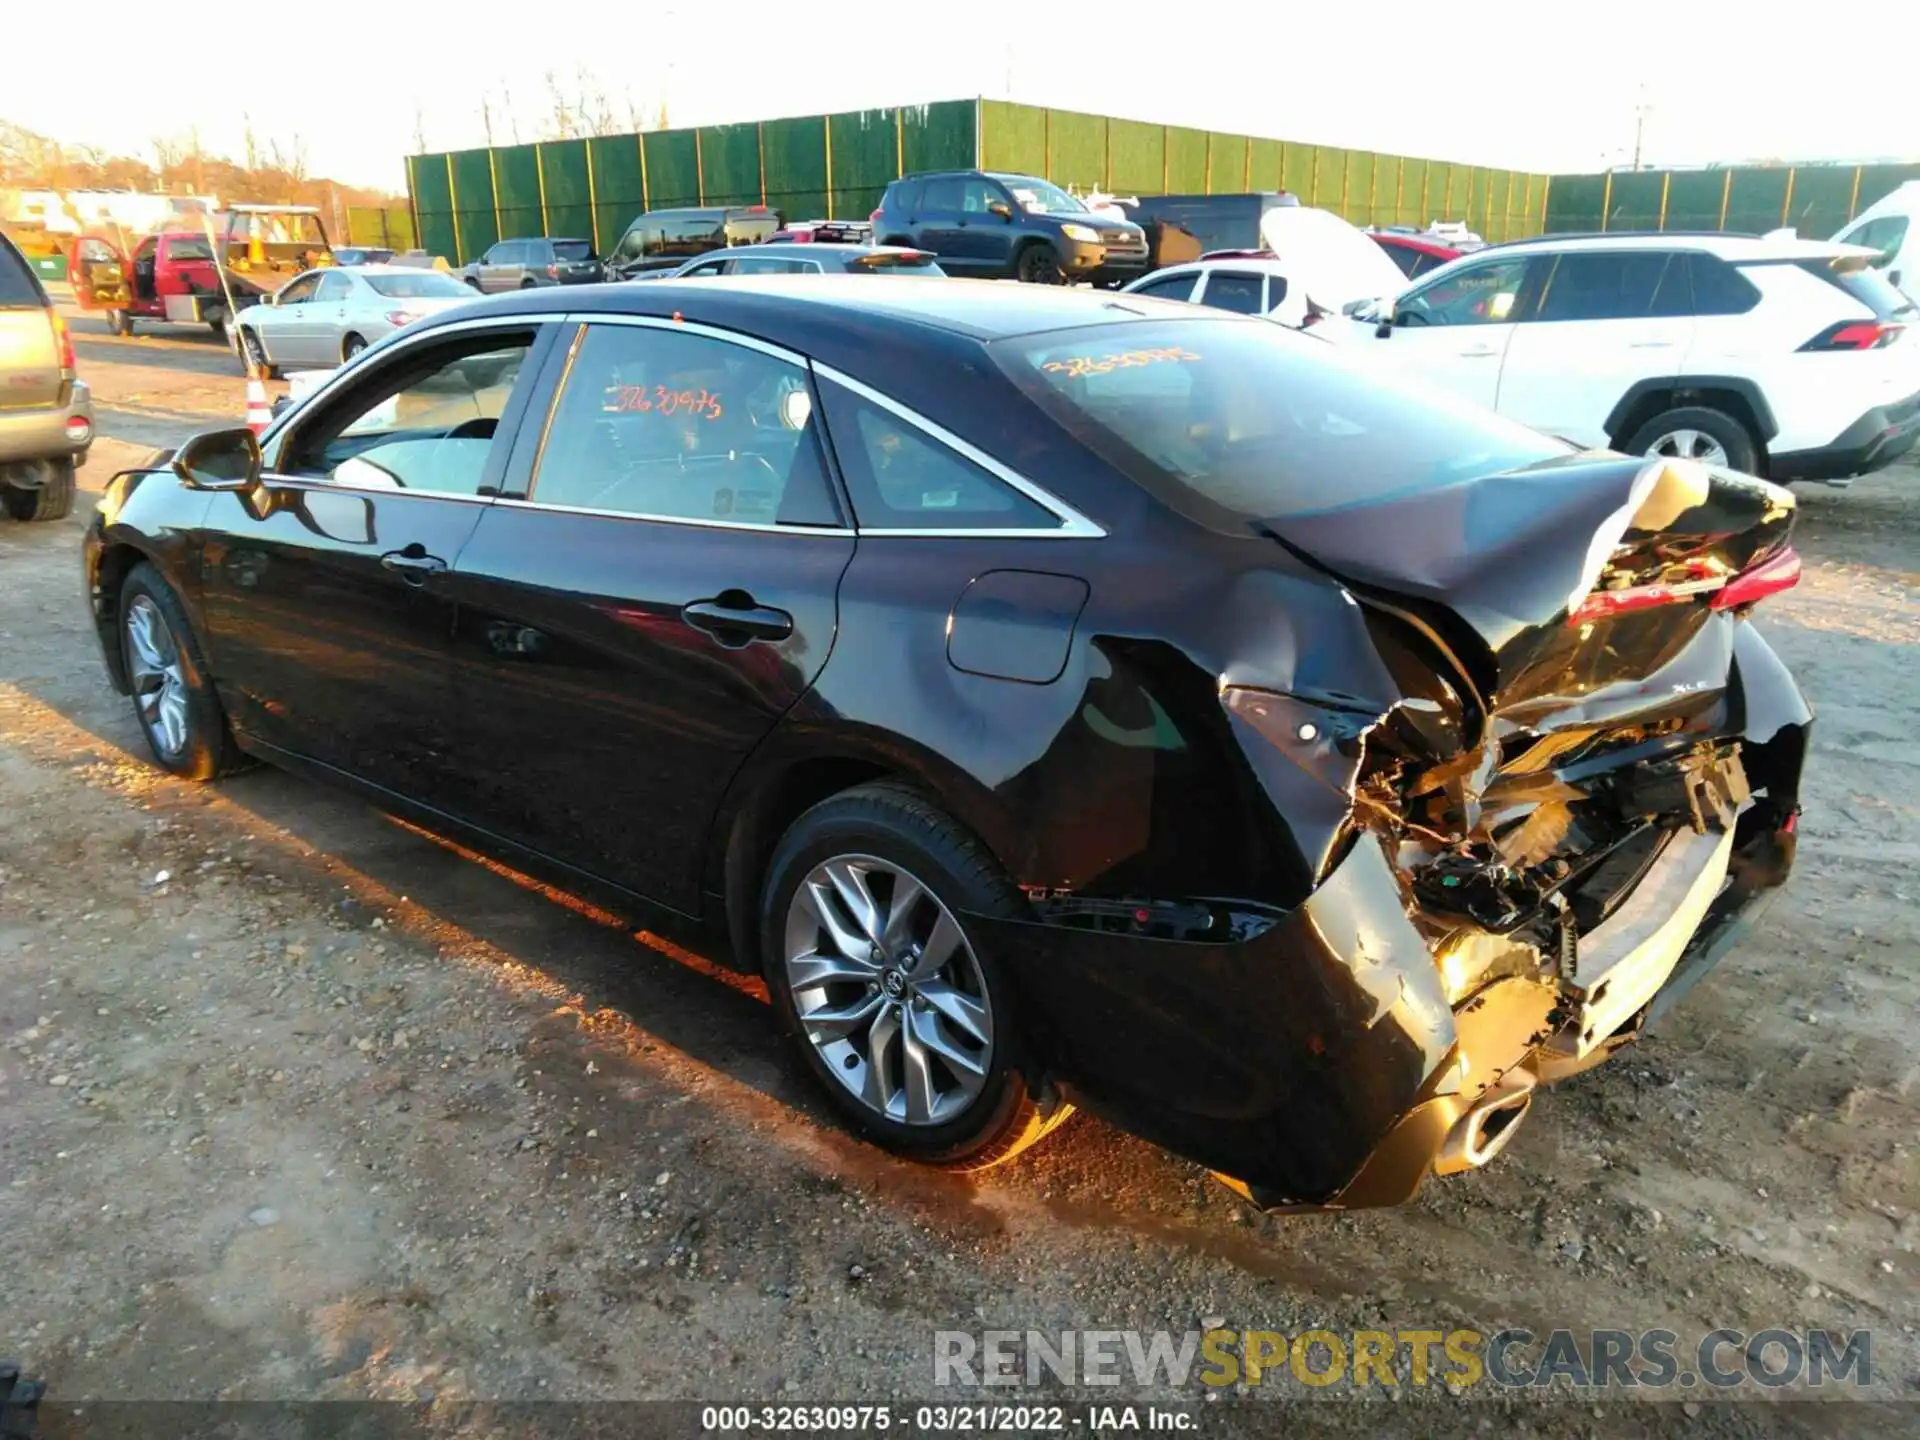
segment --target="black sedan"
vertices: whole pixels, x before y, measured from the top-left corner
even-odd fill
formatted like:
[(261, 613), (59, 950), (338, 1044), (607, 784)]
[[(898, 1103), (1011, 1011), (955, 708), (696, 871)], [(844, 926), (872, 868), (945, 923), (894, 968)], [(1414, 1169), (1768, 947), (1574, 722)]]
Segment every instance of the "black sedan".
[(1014, 1154), (1082, 1103), (1217, 1172), (1262, 1205), (1349, 1207), (1405, 1200), (1427, 1176), (1483, 1164), (1513, 1136), (1537, 1084), (1583, 1070), (1639, 1036), (1716, 960), (1790, 869), (1810, 710), (1747, 614), (1796, 577), (1790, 496), (1765, 482), (1684, 463), (1586, 453), (1369, 370), (1315, 339), (1221, 312), (1074, 290), (826, 277), (605, 286), (516, 296), (429, 316), (367, 351), (266, 431), (202, 435), (158, 469), (115, 477), (87, 534), (84, 565), (107, 667), (166, 770), (208, 780), (247, 754), (338, 783), (762, 975), (799, 1056), (846, 1119), (889, 1148), (930, 1163), (977, 1167)]
[(845, 273), (905, 277), (937, 277), (945, 274), (932, 253), (899, 246), (876, 246), (868, 244), (785, 241), (733, 248), (694, 259), (674, 271), (656, 272), (651, 278), (709, 278), (721, 276), (776, 275), (816, 275), (826, 273)]

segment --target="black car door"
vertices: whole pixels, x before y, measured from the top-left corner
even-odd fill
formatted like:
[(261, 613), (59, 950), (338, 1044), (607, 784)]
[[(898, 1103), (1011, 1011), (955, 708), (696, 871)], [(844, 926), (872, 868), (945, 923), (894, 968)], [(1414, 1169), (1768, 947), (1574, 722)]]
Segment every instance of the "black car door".
[(643, 317), (607, 316), (579, 328), (548, 364), (558, 390), (546, 423), (522, 426), (501, 499), (487, 508), (454, 567), (462, 707), (496, 762), (479, 778), (476, 802), (497, 834), (686, 913), (698, 910), (701, 856), (712, 818), (735, 770), (817, 676), (835, 638), (837, 586), (856, 545), (828, 481), (807, 370), (800, 358), (727, 332)]
[(305, 406), (267, 440), (265, 478), (259, 490), (216, 495), (203, 532), (203, 579), (210, 663), (232, 721), (268, 744), (433, 806), (459, 812), (464, 794), (451, 644), (455, 619), (445, 582), (490, 501), (546, 335), (538, 322), (519, 317), (509, 324), (468, 326), (402, 344)]

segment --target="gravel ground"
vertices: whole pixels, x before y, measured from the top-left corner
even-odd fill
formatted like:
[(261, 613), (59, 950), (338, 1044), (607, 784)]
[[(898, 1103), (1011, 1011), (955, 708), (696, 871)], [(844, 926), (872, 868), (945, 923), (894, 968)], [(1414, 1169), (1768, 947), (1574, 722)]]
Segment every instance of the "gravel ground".
[[(1481, 1329), (1872, 1329), (1875, 1405), (1648, 1405), (1617, 1393), (1549, 1413), (1481, 1388), (1400, 1387), (1417, 1415), (1282, 1383), (1261, 1393), (1320, 1394), (1315, 1429), (1572, 1433), (1615, 1431), (1913, 1433), (1920, 1401), (1915, 916), (1920, 812), (1920, 471), (1903, 466), (1845, 489), (1803, 488), (1805, 580), (1760, 621), (1820, 709), (1796, 879), (1755, 938), (1696, 992), (1663, 1036), (1543, 1096), (1525, 1130), (1491, 1169), (1437, 1184), (1403, 1210), (1332, 1217), (1259, 1217), (1193, 1168), (1082, 1115), (1014, 1165), (967, 1180), (896, 1164), (839, 1132), (776, 1045), (763, 995), (700, 960), (354, 802), (268, 769), (193, 788), (149, 768), (128, 706), (107, 687), (77, 586), (81, 516), (55, 526), (0, 525), (0, 1230), (7, 1258), (0, 1346), (65, 1399), (950, 1400), (931, 1380), (936, 1329)], [(106, 433), (82, 485), (212, 417), (238, 419), (241, 387), (232, 357), (194, 331), (119, 341), (79, 318), (76, 339)], [(1217, 1434), (1248, 1425), (1246, 1403), (1199, 1411)], [(1096, 1398), (1191, 1400), (1125, 1384)]]

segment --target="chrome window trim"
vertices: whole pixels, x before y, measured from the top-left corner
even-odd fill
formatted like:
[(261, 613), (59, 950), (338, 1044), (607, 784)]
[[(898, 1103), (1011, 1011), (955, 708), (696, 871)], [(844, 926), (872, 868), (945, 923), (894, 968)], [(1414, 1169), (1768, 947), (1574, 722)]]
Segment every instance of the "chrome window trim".
[(1061, 520), (1059, 528), (1043, 530), (1011, 527), (910, 528), (855, 526), (859, 535), (889, 538), (948, 538), (979, 537), (1041, 539), (1045, 540), (1105, 538), (1104, 528), (1036, 483), (909, 407), (830, 366), (815, 363), (815, 374), (847, 389), (897, 417), (986, 471)]
[[(370, 346), (352, 361), (335, 367), (331, 376), (307, 395), (299, 404), (293, 405), (272, 420), (259, 440), (263, 448), (278, 441), (297, 416), (308, 411), (339, 384), (344, 375), (364, 370), (368, 363), (385, 364), (388, 359), (418, 345), (435, 343), (443, 337), (477, 329), (536, 327), (565, 320), (564, 314), (543, 311), (536, 313), (475, 317), (409, 333), (404, 330), (392, 332), (375, 346)], [(372, 363), (362, 358), (372, 355)]]
[(849, 528), (796, 525), (665, 515), (508, 498), (492, 499), (493, 504), (501, 507), (600, 518), (729, 530), (851, 538), (856, 533)]
[(334, 492), (386, 497), (414, 497), (484, 505), (493, 503), (496, 497), (462, 492), (446, 492), (415, 487), (368, 485), (334, 481), (323, 477), (286, 475), (269, 471), (262, 474), (262, 482), (278, 488), (291, 488), (306, 491)]
[[(575, 312), (565, 316), (565, 320), (591, 326), (604, 324), (663, 330), (676, 333), (690, 333), (759, 351), (805, 370), (809, 363), (805, 356), (781, 346), (741, 332), (693, 321), (677, 320), (667, 316), (620, 313)], [(562, 395), (557, 388), (553, 401), (557, 405)]]

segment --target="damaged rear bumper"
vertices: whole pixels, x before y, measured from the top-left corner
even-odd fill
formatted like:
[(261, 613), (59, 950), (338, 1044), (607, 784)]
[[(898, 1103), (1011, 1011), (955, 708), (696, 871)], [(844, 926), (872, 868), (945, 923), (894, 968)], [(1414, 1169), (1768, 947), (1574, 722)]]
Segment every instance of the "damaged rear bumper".
[[(1014, 983), (1030, 1036), (1053, 1077), (1081, 1104), (1128, 1130), (1208, 1167), (1253, 1202), (1269, 1208), (1338, 1209), (1400, 1204), (1430, 1176), (1476, 1167), (1500, 1151), (1527, 1112), (1535, 1085), (1584, 1071), (1642, 1035), (1729, 950), (1775, 895), (1792, 867), (1800, 769), (1812, 716), (1777, 656), (1745, 625), (1735, 642), (1729, 716), (1738, 734), (1737, 803), (1673, 816), (1653, 857), (1618, 904), (1554, 953), (1529, 945), (1530, 965), (1481, 968), (1465, 983), (1449, 975), (1448, 956), (1385, 843), (1363, 834), (1304, 902), (1290, 910), (1234, 914), (1222, 944), (1079, 928), (1065, 924), (972, 917)], [(1703, 784), (1726, 769), (1723, 747), (1687, 772)]]

